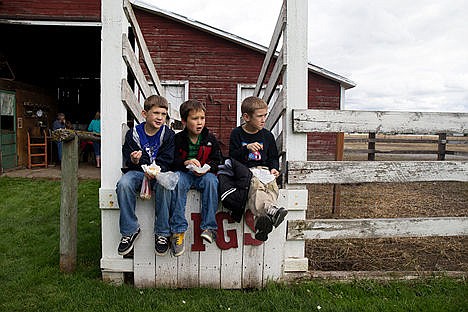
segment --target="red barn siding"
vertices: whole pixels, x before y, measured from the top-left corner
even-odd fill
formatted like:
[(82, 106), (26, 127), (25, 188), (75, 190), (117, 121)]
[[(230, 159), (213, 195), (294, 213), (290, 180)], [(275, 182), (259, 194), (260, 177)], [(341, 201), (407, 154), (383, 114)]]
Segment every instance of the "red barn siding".
[[(333, 81), (309, 72), (308, 79), (308, 108), (313, 109), (330, 109), (335, 110), (340, 109), (340, 105), (341, 87), (339, 83)], [(332, 133), (308, 133), (308, 139), (307, 150), (308, 160), (334, 160), (336, 152), (336, 134)]]
[(237, 84), (242, 83), (251, 84), (255, 83), (263, 61), (264, 55), (230, 41), (225, 40), (181, 23), (136, 9), (136, 14), (158, 74), (162, 80), (189, 80), (189, 97), (206, 103), (207, 109), (207, 125), (217, 136), (223, 148), (223, 153), (227, 155), (229, 140), (229, 135), (236, 122)]
[[(237, 83), (255, 84), (265, 55), (230, 41), (166, 18), (140, 10), (136, 10), (136, 14), (158, 74), (162, 80), (189, 80), (189, 97), (199, 100), (207, 104), (207, 125), (217, 136), (223, 148), (223, 153), (227, 155), (229, 140), (229, 134), (236, 123)], [(308, 100), (310, 108), (318, 108), (339, 109), (340, 97), (340, 84), (317, 75), (309, 73), (309, 91)], [(309, 135), (308, 154), (335, 155), (335, 139), (333, 135)]]
[(61, 21), (65, 20), (70, 21), (101, 21), (101, 1), (95, 0), (82, 0), (78, 1), (72, 0), (65, 1), (61, 0), (32, 0), (34, 1), (19, 0), (13, 1), (9, 0), (0, 1), (0, 18), (8, 19), (39, 20), (57, 20)]

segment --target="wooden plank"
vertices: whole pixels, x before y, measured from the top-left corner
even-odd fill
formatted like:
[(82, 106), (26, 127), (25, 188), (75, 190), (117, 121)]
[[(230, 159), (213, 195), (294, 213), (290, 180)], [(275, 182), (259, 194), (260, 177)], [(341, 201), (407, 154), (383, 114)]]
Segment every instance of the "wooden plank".
[(199, 287), (220, 288), (221, 286), (221, 281), (220, 277), (221, 267), (221, 250), (217, 247), (216, 241), (210, 244), (204, 241), (203, 243), (205, 246), (205, 251), (200, 252), (199, 259)]
[(192, 212), (198, 213), (201, 209), (201, 198), (199, 192), (189, 191), (187, 194), (187, 203), (185, 215), (189, 225), (185, 237), (185, 252), (181, 256), (177, 257), (177, 286), (180, 288), (186, 288), (199, 287), (199, 263), (200, 251), (192, 251), (191, 247), (194, 240), (194, 224), (191, 216)]
[[(244, 219), (239, 223), (234, 222), (230, 224), (227, 220), (223, 220), (224, 238), (225, 242), (231, 242), (232, 239), (237, 240), (237, 248), (230, 248), (222, 251), (221, 256), (221, 260), (220, 281), (222, 289), (238, 289), (242, 288), (242, 256), (244, 245), (244, 228)], [(222, 211), (227, 212), (228, 210), (222, 207)], [(234, 238), (229, 236), (235, 233)]]
[(262, 98), (268, 103), (271, 98), (273, 95), (280, 79), (283, 73), (286, 68), (286, 63), (283, 56), (283, 51), (282, 49), (279, 55), (274, 66), (267, 85)]
[(376, 111), (329, 110), (301, 110), (297, 109), (293, 111), (293, 128), (295, 132), (337, 132), (364, 133), (371, 132), (393, 134), (423, 134), (446, 133), (468, 133), (468, 113), (418, 112)]
[(156, 282), (155, 281), (156, 287), (174, 288), (177, 287), (177, 259), (172, 256), (170, 249), (165, 256), (156, 256), (156, 268), (155, 266)]
[(139, 62), (131, 46), (126, 34), (122, 34), (122, 39), (123, 47), (122, 56), (127, 66), (131, 71), (139, 87), (143, 94), (144, 98), (149, 97), (152, 93), (143, 71), (140, 66)]
[(155, 207), (154, 198), (147, 200), (137, 200), (136, 209), (136, 213), (140, 226), (141, 231), (138, 238), (135, 242), (134, 249), (134, 285), (141, 288), (154, 287), (155, 285), (155, 264), (154, 229)]
[[(402, 139), (396, 138), (377, 138), (373, 139), (363, 138), (345, 138), (345, 143), (365, 143), (369, 142), (384, 143), (404, 143), (425, 144), (437, 144), (439, 141), (435, 139), (408, 139), (400, 138)], [(446, 142), (449, 143), (451, 142)]]
[[(438, 152), (434, 150), (386, 150), (366, 149), (346, 149), (346, 152), (354, 154), (359, 153), (366, 153), (385, 154), (437, 154)], [(371, 160), (373, 159), (369, 159), (367, 160)]]
[(272, 61), (273, 56), (275, 52), (282, 34), (286, 26), (286, 9), (285, 2), (283, 2), (279, 16), (275, 27), (274, 32), (270, 41), (269, 47), (260, 71), (254, 92), (254, 96), (259, 97), (261, 89), (266, 77), (267, 71)]
[(60, 271), (70, 273), (75, 271), (76, 267), (77, 243), (78, 194), (78, 139), (75, 135), (74, 139), (63, 143), (63, 150), (61, 178), (61, 194), (60, 217)]
[[(221, 286), (221, 265), (222, 253), (221, 249), (217, 245), (217, 241), (210, 244), (202, 240), (205, 250), (206, 251), (200, 252), (199, 261), (199, 287), (220, 288)], [(201, 216), (201, 206), (200, 208), (200, 218)]]
[(397, 161), (375, 161), (371, 162), (365, 161), (342, 161), (338, 162), (332, 161), (310, 161), (306, 162), (300, 161), (290, 161), (288, 164), (288, 183), (298, 184), (319, 183), (337, 183), (341, 184), (352, 183), (375, 182), (412, 182), (435, 181), (453, 181), (468, 182), (468, 161)]
[[(242, 257), (243, 268), (242, 275), (242, 288), (261, 288), (263, 284), (263, 264), (264, 258), (263, 254), (264, 250), (264, 244), (259, 246), (247, 245), (244, 246)], [(252, 232), (252, 237), (254, 237), (254, 233)]]
[(126, 79), (122, 79), (121, 90), (121, 98), (122, 102), (125, 106), (131, 113), (135, 119), (139, 123), (143, 122), (144, 120), (142, 113), (143, 108), (138, 101)]
[(284, 280), (289, 283), (306, 280), (309, 281), (313, 279), (328, 280), (336, 281), (337, 280), (351, 281), (362, 280), (380, 280), (384, 281), (395, 280), (420, 280), (423, 278), (432, 278), (437, 277), (448, 278), (446, 277), (454, 278), (458, 278), (466, 279), (468, 276), (468, 272), (462, 271), (310, 271), (303, 273), (291, 273), (285, 274)]
[(294, 133), (292, 128), (293, 120), (293, 110), (298, 109), (308, 109), (308, 62), (307, 58), (308, 6), (308, 0), (285, 0), (287, 7), (286, 15), (287, 21), (287, 25), (283, 35), (283, 53), (287, 67), (282, 79), (284, 93), (287, 107), (287, 111), (283, 118), (284, 146), (285, 151), (286, 149), (285, 159), (301, 161), (307, 160), (307, 136), (303, 133)]
[(468, 217), (436, 217), (432, 218), (406, 218), (384, 219), (322, 219), (289, 221), (287, 240), (322, 239), (376, 238), (395, 237), (413, 237), (436, 236), (451, 236), (468, 235)]
[(140, 28), (132, 7), (132, 6), (128, 0), (124, 0), (124, 11), (134, 31), (135, 36), (139, 47), (142, 53), (144, 60), (145, 65), (147, 68), (150, 75), (151, 80), (157, 91), (158, 95), (165, 96), (165, 92), (162, 86), (151, 57), (142, 32)]
[(286, 108), (285, 102), (284, 99), (284, 92), (281, 90), (277, 98), (270, 111), (267, 119), (265, 124), (265, 128), (271, 131), (272, 129), (278, 121), (279, 119), (283, 114)]

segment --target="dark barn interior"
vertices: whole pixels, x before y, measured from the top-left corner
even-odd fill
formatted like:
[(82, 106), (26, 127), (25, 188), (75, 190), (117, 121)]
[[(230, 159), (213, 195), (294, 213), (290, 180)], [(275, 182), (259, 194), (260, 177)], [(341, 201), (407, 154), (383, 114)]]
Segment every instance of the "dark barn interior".
[(7, 24), (0, 24), (0, 32), (2, 40), (0, 47), (0, 56), (6, 60), (14, 75), (14, 81), (23, 83), (41, 88), (53, 95), (56, 101), (50, 106), (50, 112), (64, 112), (68, 120), (79, 127), (89, 123), (100, 106), (100, 28), (89, 26), (74, 26)]

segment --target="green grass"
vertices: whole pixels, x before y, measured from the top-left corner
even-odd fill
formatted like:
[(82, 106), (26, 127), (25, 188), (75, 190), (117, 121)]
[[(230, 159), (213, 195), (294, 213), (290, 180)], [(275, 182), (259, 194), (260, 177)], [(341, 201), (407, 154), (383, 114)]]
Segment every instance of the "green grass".
[(115, 287), (102, 282), (99, 265), (100, 253), (100, 212), (98, 208), (98, 181), (79, 181), (78, 240), (77, 271), (72, 274), (62, 274), (59, 269), (59, 226), (60, 182), (43, 180), (19, 179), (0, 177), (0, 227), (2, 234), (0, 241), (0, 311), (195, 311), (391, 311), (468, 311), (468, 289), (466, 281), (443, 278), (403, 282), (356, 281), (351, 283), (316, 281), (302, 282), (291, 285), (271, 284), (263, 290), (224, 290), (202, 289), (179, 290), (163, 289), (137, 289), (129, 285)]

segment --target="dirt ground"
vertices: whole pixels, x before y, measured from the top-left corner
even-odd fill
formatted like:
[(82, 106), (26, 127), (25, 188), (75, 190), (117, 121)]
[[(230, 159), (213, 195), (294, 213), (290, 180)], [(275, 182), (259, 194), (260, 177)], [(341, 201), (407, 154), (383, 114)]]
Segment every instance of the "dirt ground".
[[(332, 214), (333, 185), (308, 185), (309, 202), (306, 219), (329, 218), (395, 218), (418, 217), (442, 217), (447, 216), (468, 217), (468, 183), (456, 182), (426, 182), (422, 183), (369, 183), (342, 185), (339, 210)], [(436, 237), (414, 238), (372, 239), (310, 240), (306, 241), (306, 255), (309, 260), (309, 270), (332, 271), (468, 271), (468, 237)], [(436, 155), (427, 155), (426, 157), (406, 155), (377, 155), (375, 160), (436, 160)], [(345, 160), (367, 160), (367, 155), (345, 154)], [(354, 144), (345, 148), (363, 148), (363, 145)], [(390, 147), (379, 146), (379, 149), (398, 148), (394, 145)], [(468, 147), (465, 143), (462, 150), (466, 151)], [(413, 145), (412, 149), (419, 148)]]

